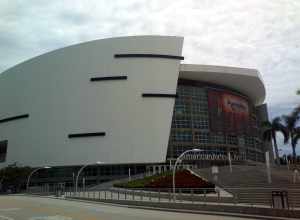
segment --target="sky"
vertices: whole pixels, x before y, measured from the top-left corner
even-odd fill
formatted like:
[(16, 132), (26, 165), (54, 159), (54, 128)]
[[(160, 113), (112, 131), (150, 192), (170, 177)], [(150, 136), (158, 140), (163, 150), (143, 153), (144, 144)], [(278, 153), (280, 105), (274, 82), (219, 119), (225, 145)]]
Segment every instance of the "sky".
[(52, 50), (86, 41), (111, 37), (134, 35), (169, 35), (184, 36), (183, 56), (185, 57), (184, 63), (191, 63), (242, 67), (259, 69), (265, 84), (267, 95), (266, 99), (269, 109), (270, 118), (284, 114), (288, 114), (300, 101), (300, 97), (294, 93), (300, 86), (300, 0), (294, 0), (225, 0), (115, 0), (111, 1), (99, 0), (78, 1), (74, 0), (0, 0), (0, 72), (25, 60)]

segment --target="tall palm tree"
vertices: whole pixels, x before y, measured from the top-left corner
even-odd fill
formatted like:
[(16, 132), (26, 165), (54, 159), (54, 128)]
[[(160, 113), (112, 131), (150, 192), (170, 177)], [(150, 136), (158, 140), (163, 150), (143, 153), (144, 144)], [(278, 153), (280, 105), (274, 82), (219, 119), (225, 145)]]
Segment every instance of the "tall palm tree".
[(287, 129), (289, 133), (289, 139), (291, 140), (291, 144), (293, 153), (293, 158), (296, 158), (296, 146), (297, 140), (296, 142), (292, 140), (297, 136), (298, 129), (296, 126), (300, 118), (299, 117), (299, 107), (297, 107), (290, 113), (292, 114), (282, 116), (283, 119), (285, 123)]
[(263, 131), (263, 140), (271, 142), (273, 139), (273, 143), (276, 157), (276, 163), (279, 163), (279, 155), (277, 143), (276, 133), (280, 132), (281, 133), (283, 134), (284, 138), (284, 142), (285, 144), (288, 140), (289, 135), (287, 130), (285, 126), (281, 123), (281, 119), (280, 117), (276, 117), (270, 122), (271, 121), (266, 121), (262, 123)]
[(300, 140), (300, 127), (296, 127), (294, 130), (293, 139), (292, 137), (291, 144), (293, 148), (293, 157), (296, 158), (296, 152), (295, 150), (299, 140)]

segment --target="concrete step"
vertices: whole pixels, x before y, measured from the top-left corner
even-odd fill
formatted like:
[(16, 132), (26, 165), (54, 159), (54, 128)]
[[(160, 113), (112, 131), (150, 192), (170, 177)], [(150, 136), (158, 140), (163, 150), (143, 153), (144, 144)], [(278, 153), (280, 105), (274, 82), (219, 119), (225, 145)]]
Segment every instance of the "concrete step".
[[(229, 170), (229, 167), (219, 167), (219, 171), (218, 178), (216, 184), (225, 189), (238, 196), (238, 200), (243, 203), (264, 204), (271, 204), (272, 198), (272, 191), (277, 190), (284, 190), (288, 191), (289, 201), (296, 207), (300, 207), (300, 185), (292, 183), (292, 172), (286, 169), (282, 168), (277, 169), (277, 167), (273, 167), (271, 171), (272, 183), (268, 184), (266, 170), (265, 166), (260, 165), (256, 166), (238, 165), (234, 165), (232, 174)], [(213, 176), (209, 167), (205, 169), (197, 169), (193, 170), (194, 172), (208, 180), (213, 182)]]

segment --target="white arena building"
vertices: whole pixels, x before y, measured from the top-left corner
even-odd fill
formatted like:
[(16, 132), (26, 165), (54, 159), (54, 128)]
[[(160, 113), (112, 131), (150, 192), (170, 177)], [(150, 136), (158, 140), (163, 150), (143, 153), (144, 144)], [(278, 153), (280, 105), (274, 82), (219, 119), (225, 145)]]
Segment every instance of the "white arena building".
[[(73, 170), (85, 164), (92, 164), (98, 161), (104, 162), (103, 166), (93, 166), (85, 172), (92, 182), (98, 182), (102, 178), (109, 179), (112, 175), (120, 176), (126, 174), (129, 167), (135, 173), (143, 172), (147, 169), (156, 169), (156, 165), (164, 168), (185, 150), (196, 147), (211, 155), (224, 155), (216, 160), (211, 157), (202, 158), (201, 161), (224, 160), (229, 151), (236, 160), (264, 161), (264, 152), (270, 149), (270, 145), (263, 142), (261, 138), (260, 123), (267, 119), (267, 109), (264, 103), (265, 95), (265, 88), (259, 72), (255, 69), (187, 64), (182, 64), (183, 37), (163, 36), (132, 36), (91, 41), (56, 50), (31, 59), (4, 71), (0, 76), (0, 153), (1, 167), (17, 163), (18, 165), (35, 167), (46, 166), (57, 167), (56, 171), (47, 170), (39, 176), (49, 182), (54, 175), (51, 171), (61, 173), (64, 182), (71, 181)], [(199, 156), (188, 159), (188, 163), (198, 164)], [(58, 171), (60, 167), (64, 171)]]

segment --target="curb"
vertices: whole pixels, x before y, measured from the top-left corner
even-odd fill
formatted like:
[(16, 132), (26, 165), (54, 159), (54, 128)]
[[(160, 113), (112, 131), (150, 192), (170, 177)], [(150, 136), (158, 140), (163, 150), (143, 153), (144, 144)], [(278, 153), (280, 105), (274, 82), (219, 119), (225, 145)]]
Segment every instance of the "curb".
[(277, 217), (273, 216), (252, 215), (248, 214), (234, 213), (223, 212), (207, 211), (182, 209), (162, 208), (146, 206), (142, 205), (138, 206), (134, 205), (127, 205), (114, 203), (99, 201), (76, 199), (64, 198), (66, 199), (58, 198), (62, 200), (75, 201), (90, 203), (97, 204), (109, 205), (113, 206), (130, 208), (135, 209), (142, 209), (149, 210), (162, 211), (175, 212), (180, 213), (201, 214), (219, 216), (236, 217), (240, 217), (252, 219), (271, 220), (298, 220), (298, 218)]
[(96, 204), (100, 204), (108, 206), (112, 206), (128, 208), (135, 209), (140, 209), (149, 210), (160, 211), (173, 212), (182, 213), (199, 214), (210, 215), (219, 216), (236, 217), (240, 217), (252, 219), (271, 220), (296, 220), (296, 218), (280, 217), (270, 216), (254, 215), (248, 214), (234, 213), (224, 212), (208, 211), (194, 210), (184, 209), (168, 208), (152, 207), (144, 205), (132, 205), (120, 204), (111, 202), (97, 201), (81, 199), (67, 198), (54, 197), (37, 195), (28, 195), (24, 194), (20, 196), (26, 196), (37, 197), (55, 199), (71, 201)]

